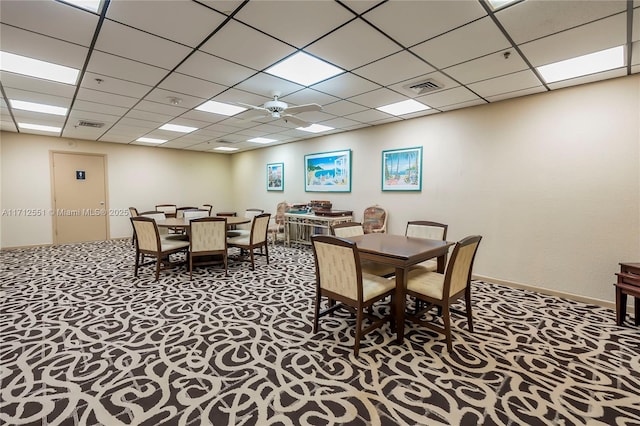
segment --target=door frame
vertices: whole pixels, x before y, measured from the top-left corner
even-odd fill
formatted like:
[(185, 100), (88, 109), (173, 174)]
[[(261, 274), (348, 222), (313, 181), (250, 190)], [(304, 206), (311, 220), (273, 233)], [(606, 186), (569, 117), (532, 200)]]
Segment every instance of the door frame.
[(87, 156), (102, 157), (104, 166), (104, 181), (105, 185), (104, 189), (105, 193), (105, 203), (104, 208), (106, 216), (106, 240), (110, 240), (110, 217), (109, 213), (108, 171), (107, 154), (99, 153), (85, 152), (54, 150), (50, 150), (49, 153), (50, 177), (51, 195), (51, 203), (52, 237), (53, 245), (58, 245), (57, 222), (56, 217), (57, 213), (56, 210), (55, 195), (56, 197), (55, 188), (54, 155), (55, 154), (66, 154)]

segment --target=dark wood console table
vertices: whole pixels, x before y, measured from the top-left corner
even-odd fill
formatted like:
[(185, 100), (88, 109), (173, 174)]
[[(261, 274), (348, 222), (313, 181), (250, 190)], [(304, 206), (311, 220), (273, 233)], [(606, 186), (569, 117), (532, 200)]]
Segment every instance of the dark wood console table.
[(634, 297), (635, 325), (640, 325), (640, 263), (620, 263), (620, 272), (616, 273), (617, 277), (617, 281), (614, 285), (616, 288), (616, 321), (618, 325), (622, 325), (626, 316), (627, 295)]

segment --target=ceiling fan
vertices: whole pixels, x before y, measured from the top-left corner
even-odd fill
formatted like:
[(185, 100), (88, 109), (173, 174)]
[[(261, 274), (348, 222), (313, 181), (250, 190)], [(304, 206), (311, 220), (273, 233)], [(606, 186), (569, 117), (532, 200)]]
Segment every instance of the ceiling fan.
[(261, 114), (244, 119), (241, 121), (252, 121), (261, 118), (270, 117), (276, 119), (281, 119), (288, 123), (290, 122), (301, 127), (307, 127), (311, 124), (297, 117), (293, 114), (298, 114), (303, 112), (320, 111), (323, 109), (320, 105), (314, 103), (288, 107), (287, 103), (279, 100), (280, 92), (272, 92), (273, 100), (267, 101), (261, 106), (257, 106), (238, 102), (237, 104), (242, 105), (256, 111), (260, 111)]

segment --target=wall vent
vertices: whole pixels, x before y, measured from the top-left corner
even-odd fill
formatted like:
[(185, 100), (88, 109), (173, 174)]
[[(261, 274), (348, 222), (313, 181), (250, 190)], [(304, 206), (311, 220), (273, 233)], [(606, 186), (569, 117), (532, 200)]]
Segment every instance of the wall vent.
[(85, 120), (81, 120), (77, 123), (76, 127), (83, 127), (98, 128), (102, 128), (104, 125), (104, 123), (87, 121)]
[(442, 84), (432, 79), (430, 79), (420, 82), (415, 82), (404, 86), (405, 88), (410, 90), (414, 92), (419, 95), (426, 93), (444, 88)]

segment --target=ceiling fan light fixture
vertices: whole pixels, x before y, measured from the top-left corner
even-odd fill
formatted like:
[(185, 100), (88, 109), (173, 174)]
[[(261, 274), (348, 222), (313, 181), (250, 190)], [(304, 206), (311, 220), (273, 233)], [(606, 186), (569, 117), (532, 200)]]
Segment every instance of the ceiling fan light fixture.
[(343, 70), (303, 52), (299, 52), (265, 70), (268, 73), (305, 86), (309, 86), (344, 72)]

